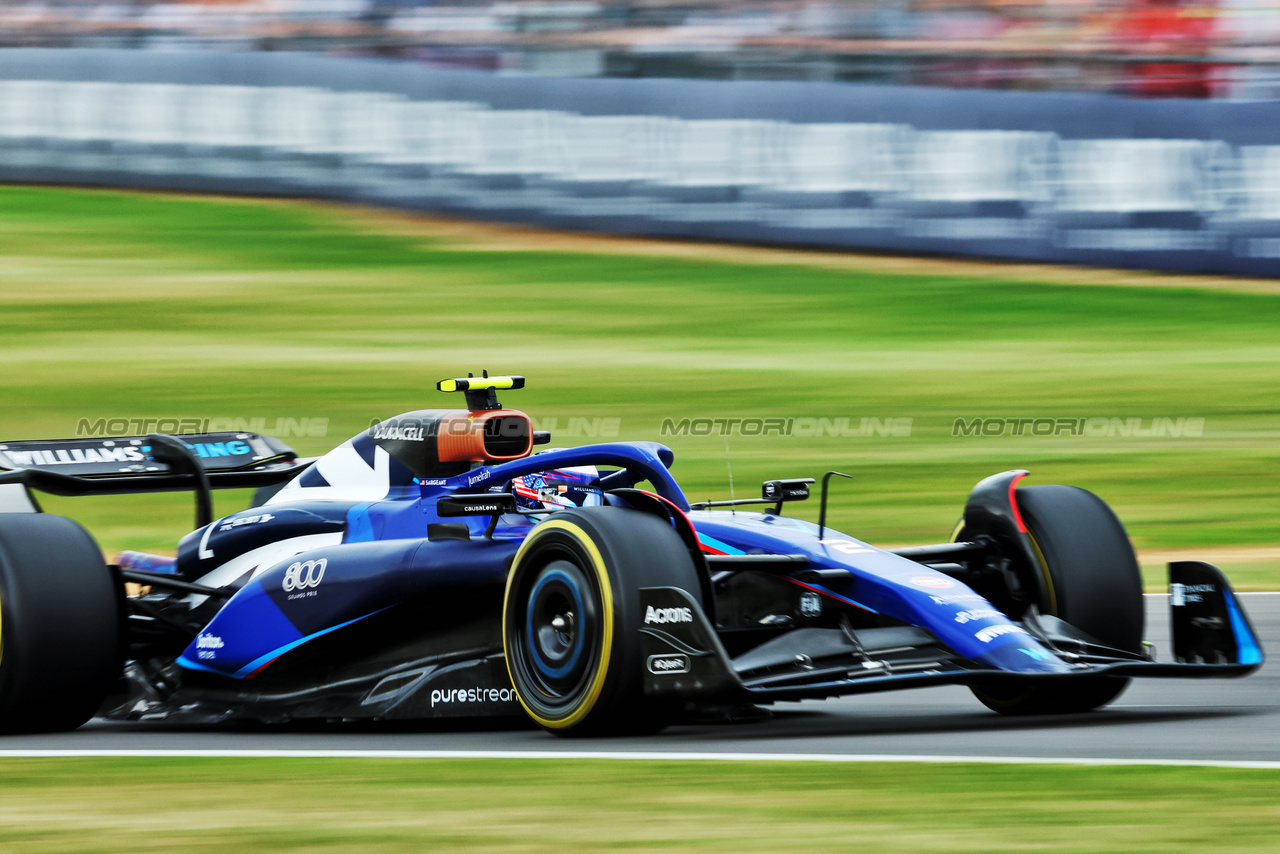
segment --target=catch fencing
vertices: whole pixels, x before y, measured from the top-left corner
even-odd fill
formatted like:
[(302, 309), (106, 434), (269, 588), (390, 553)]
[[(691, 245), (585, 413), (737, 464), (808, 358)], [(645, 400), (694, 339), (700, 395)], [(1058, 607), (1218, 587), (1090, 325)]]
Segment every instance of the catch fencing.
[(404, 63), (292, 54), (153, 53), (136, 51), (0, 49), (0, 181), (157, 188), (264, 195), (312, 196), (581, 230), (1273, 276), (1280, 268), (1280, 102), (1130, 100), (1106, 95), (969, 91), (806, 82), (587, 79), (499, 76), (475, 72), (427, 70)]

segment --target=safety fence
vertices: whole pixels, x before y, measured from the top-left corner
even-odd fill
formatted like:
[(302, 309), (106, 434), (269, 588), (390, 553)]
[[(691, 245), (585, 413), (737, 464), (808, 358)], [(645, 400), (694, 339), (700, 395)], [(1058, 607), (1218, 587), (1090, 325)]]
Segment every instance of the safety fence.
[(1145, 101), (1095, 95), (1009, 93), (812, 83), (534, 78), (426, 70), (402, 63), (283, 54), (219, 54), (19, 49), (0, 51), (0, 180), (334, 198), (570, 229), (1266, 275), (1280, 271), (1280, 104), (1272, 102)]

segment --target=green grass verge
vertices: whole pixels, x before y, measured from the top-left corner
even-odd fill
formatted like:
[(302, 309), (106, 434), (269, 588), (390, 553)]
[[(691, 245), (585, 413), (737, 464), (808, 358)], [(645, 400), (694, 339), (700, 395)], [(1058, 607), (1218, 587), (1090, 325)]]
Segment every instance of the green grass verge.
[[(1280, 561), (1263, 559), (1246, 561), (1214, 559), (1210, 553), (1210, 562), (1218, 566), (1226, 575), (1235, 590), (1247, 592), (1254, 591), (1273, 591), (1280, 587)], [(1168, 573), (1166, 564), (1142, 562), (1141, 567), (1146, 592), (1166, 592), (1168, 587)]]
[[(69, 436), (83, 417), (328, 418), (328, 436), (292, 439), (303, 453), (320, 453), (382, 416), (450, 402), (432, 390), (436, 379), (483, 368), (528, 375), (531, 388), (504, 398), (539, 418), (558, 418), (562, 444), (584, 444), (586, 436), (563, 438), (570, 418), (618, 418), (621, 438), (663, 440), (677, 451), (676, 475), (693, 498), (724, 497), (728, 491), (724, 437), (659, 435), (664, 418), (912, 418), (910, 437), (733, 436), (728, 444), (738, 496), (752, 493), (761, 479), (844, 470), (855, 480), (835, 483), (830, 521), (847, 532), (883, 545), (944, 540), (972, 483), (995, 471), (1026, 466), (1034, 483), (1069, 482), (1095, 490), (1115, 507), (1139, 547), (1275, 544), (1280, 507), (1276, 478), (1280, 435), (1280, 297), (1187, 288), (1084, 287), (1047, 282), (839, 270), (791, 263), (748, 263), (585, 252), (480, 250), (368, 220), (319, 206), (27, 188), (0, 189), (0, 437)], [(107, 548), (170, 549), (191, 523), (186, 499), (150, 497), (47, 501), (86, 523)], [(976, 417), (1204, 418), (1201, 437), (952, 437), (954, 421)], [(244, 496), (221, 496), (218, 510), (236, 509)], [(796, 510), (815, 519), (817, 501)]]
[(1275, 852), (1280, 809), (1273, 795), (1280, 772), (1213, 768), (671, 762), (583, 760), (271, 760), (203, 759), (68, 759), (0, 760), (0, 844), (8, 854), (183, 851), (388, 852), (453, 851), (529, 852), (604, 851), (722, 852), (833, 851), (980, 852), (1027, 850), (1050, 852)]

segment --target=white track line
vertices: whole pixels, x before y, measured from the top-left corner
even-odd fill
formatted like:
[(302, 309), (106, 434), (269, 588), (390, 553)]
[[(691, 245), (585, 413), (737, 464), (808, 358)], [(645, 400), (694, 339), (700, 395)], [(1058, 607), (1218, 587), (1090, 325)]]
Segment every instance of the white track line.
[[(1235, 591), (1235, 595), (1239, 597), (1268, 596), (1273, 596), (1280, 595), (1280, 591)], [(1167, 597), (1168, 593), (1144, 593), (1144, 597)]]
[(26, 758), (319, 758), (368, 759), (519, 759), (768, 762), (859, 763), (1033, 764), (1038, 765), (1215, 767), (1229, 768), (1280, 770), (1280, 761), (1214, 760), (1137, 758), (1101, 758), (935, 755), (847, 755), (791, 753), (745, 753), (622, 751), (542, 751), (384, 750), (353, 750), (155, 749), (81, 749), (68, 750), (46, 749), (0, 750), (0, 759)]

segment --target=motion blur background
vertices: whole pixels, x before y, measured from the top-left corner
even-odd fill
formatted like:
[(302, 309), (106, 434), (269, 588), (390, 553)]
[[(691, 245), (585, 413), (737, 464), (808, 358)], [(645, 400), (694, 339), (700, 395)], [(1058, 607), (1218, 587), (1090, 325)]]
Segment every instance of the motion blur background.
[[(433, 383), (480, 369), (528, 376), (528, 388), (502, 396), (566, 446), (613, 440), (659, 440), (675, 451), (674, 476), (692, 500), (751, 495), (763, 479), (851, 474), (832, 483), (829, 526), (881, 546), (945, 541), (973, 484), (999, 470), (1030, 468), (1032, 484), (1076, 483), (1113, 505), (1138, 549), (1148, 592), (1165, 590), (1167, 560), (1209, 559), (1242, 590), (1280, 590), (1280, 99), (1280, 0), (228, 0), (224, 2), (0, 0), (0, 440), (70, 437), (122, 422), (139, 434), (184, 420), (269, 433), (313, 457), (395, 413), (454, 404)], [(444, 840), (455, 850), (818, 850), (967, 851), (1274, 851), (1276, 771), (954, 766), (706, 766), (572, 763), (165, 759), (22, 760), (0, 759), (0, 850), (414, 852)], [(1150, 726), (1134, 738), (1106, 737), (1106, 719), (997, 724), (958, 704), (839, 714), (797, 713), (785, 749), (832, 750), (831, 733), (889, 735), (850, 749), (1048, 751), (1071, 756), (1114, 738), (1132, 756), (1157, 740), (1166, 756), (1233, 756), (1247, 738), (1266, 739), (1275, 677), (1247, 694), (1206, 683), (1184, 695), (1131, 692), (1120, 726)], [(39, 497), (45, 509), (81, 522), (110, 557), (123, 548), (170, 554), (193, 525), (189, 495)], [(169, 735), (168, 745), (277, 745), (273, 733)], [(761, 749), (763, 729), (666, 744)], [(216, 516), (247, 507), (247, 491), (218, 492)], [(788, 504), (787, 513), (816, 523), (819, 501)]]
[(553, 226), (638, 234), (953, 254), (1201, 272), (1272, 275), (1280, 260), (1280, 0), (772, 0), (511, 0), (504, 2), (389, 0), (223, 0), (219, 2), (7, 2), (0, 3), (0, 180), (317, 196)]
[[(5, 365), (0, 439), (71, 435), (84, 420), (193, 417), (327, 425), (327, 435), (285, 434), (305, 455), (322, 453), (381, 417), (430, 405), (434, 380), (483, 368), (531, 377), (515, 405), (557, 423), (558, 444), (617, 438), (666, 442), (677, 451), (677, 477), (698, 500), (725, 496), (731, 467), (740, 484), (845, 468), (859, 480), (833, 498), (833, 524), (876, 543), (932, 542), (948, 533), (967, 489), (993, 471), (1028, 466), (1039, 482), (1079, 483), (1114, 503), (1141, 548), (1239, 547), (1249, 586), (1277, 585), (1279, 495), (1262, 476), (1277, 463), (1280, 342), (1275, 280), (1280, 253), (1280, 0), (1020, 2), (964, 0), (422, 3), (338, 0), (195, 3), (0, 2), (0, 182), (22, 186), (0, 189), (0, 357)], [(154, 495), (128, 505), (49, 504), (88, 523), (106, 547), (168, 550), (189, 525), (186, 503)], [(854, 424), (814, 435), (672, 434), (662, 424), (711, 417)], [(1119, 425), (1105, 435), (955, 432), (976, 419), (1038, 418)], [(993, 259), (1258, 278), (1229, 280), (969, 264)], [(569, 237), (574, 232), (727, 243), (728, 247)], [(459, 225), (459, 220), (537, 226), (537, 233)], [(821, 248), (826, 255), (747, 248), (758, 244)], [(897, 254), (895, 259), (840, 256), (832, 248)], [(1152, 559), (1147, 583), (1159, 588), (1161, 560)]]
[(1154, 97), (1271, 97), (1280, 81), (1280, 4), (1274, 0), (735, 0), (478, 0), (220, 0), (216, 2), (98, 2), (94, 0), (8, 0), (0, 5), (0, 43), (6, 46), (135, 48), (151, 50), (312, 51), (349, 56), (400, 58), (430, 67), (482, 69), (507, 73), (585, 76), (827, 80), (979, 88), (1112, 92)]

